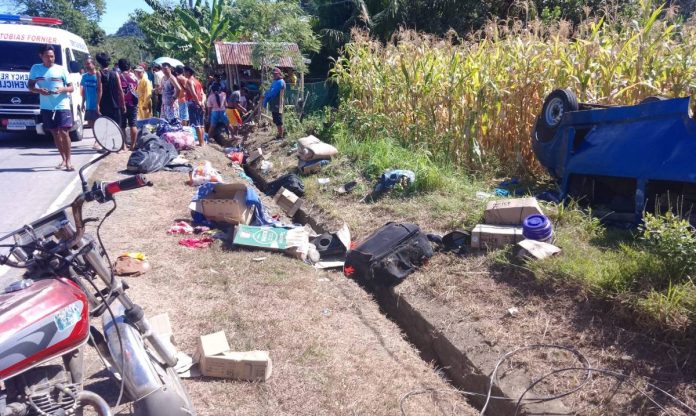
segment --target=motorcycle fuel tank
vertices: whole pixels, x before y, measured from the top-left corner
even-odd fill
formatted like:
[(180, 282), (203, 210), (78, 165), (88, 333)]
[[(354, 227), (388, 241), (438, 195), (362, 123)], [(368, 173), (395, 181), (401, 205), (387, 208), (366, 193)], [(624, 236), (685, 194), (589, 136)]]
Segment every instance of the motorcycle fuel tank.
[(86, 296), (76, 284), (65, 278), (38, 280), (32, 286), (15, 292), (0, 294), (0, 381), (7, 379), (31, 368), (38, 364), (60, 356), (80, 346), (87, 341), (89, 333), (88, 302)]

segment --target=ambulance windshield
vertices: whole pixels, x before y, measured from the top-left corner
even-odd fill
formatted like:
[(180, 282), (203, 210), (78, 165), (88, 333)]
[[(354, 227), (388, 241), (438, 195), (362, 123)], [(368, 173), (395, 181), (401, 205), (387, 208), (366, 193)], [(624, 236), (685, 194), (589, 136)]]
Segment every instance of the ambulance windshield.
[[(0, 71), (29, 71), (32, 65), (42, 62), (38, 53), (39, 43), (23, 42), (0, 41)], [(62, 65), (61, 53), (61, 49), (59, 45), (53, 45), (55, 49), (55, 64)]]

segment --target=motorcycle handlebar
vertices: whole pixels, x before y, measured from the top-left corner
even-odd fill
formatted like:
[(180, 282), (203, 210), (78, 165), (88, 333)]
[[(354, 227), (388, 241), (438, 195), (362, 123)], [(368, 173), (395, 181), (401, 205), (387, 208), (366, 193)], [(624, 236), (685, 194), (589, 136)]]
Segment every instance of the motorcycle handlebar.
[(146, 186), (153, 186), (152, 182), (148, 181), (143, 174), (139, 174), (128, 178), (124, 179), (107, 184), (104, 188), (104, 192), (107, 199), (112, 199), (113, 195), (119, 192), (131, 190)]

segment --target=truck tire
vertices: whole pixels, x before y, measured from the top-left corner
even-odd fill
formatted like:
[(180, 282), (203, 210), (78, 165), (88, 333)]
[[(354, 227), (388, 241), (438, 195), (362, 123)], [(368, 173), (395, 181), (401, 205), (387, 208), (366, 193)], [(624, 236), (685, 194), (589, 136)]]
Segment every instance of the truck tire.
[(661, 101), (667, 100), (668, 98), (661, 96), (649, 96), (642, 100), (641, 100), (639, 104), (643, 104)]
[(69, 131), (69, 136), (72, 142), (78, 142), (83, 139), (84, 127), (83, 113), (78, 111), (78, 114), (74, 121), (77, 126), (78, 127), (74, 130)]
[(535, 140), (542, 142), (552, 141), (564, 115), (568, 112), (579, 110), (579, 104), (576, 95), (569, 89), (558, 89), (551, 92), (546, 98), (543, 105), (541, 113), (537, 119), (533, 135)]

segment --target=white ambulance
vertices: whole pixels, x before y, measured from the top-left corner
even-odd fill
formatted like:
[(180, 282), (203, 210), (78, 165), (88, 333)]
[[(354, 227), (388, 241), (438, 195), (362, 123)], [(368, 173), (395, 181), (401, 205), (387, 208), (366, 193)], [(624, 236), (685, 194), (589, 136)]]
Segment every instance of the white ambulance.
[(53, 26), (63, 23), (60, 19), (3, 14), (0, 14), (0, 131), (35, 131), (39, 134), (49, 134), (43, 129), (39, 114), (39, 95), (28, 90), (28, 77), (31, 66), (41, 62), (38, 52), (39, 44), (52, 44), (55, 49), (55, 63), (63, 66), (69, 71), (69, 79), (75, 88), (70, 98), (74, 124), (69, 135), (74, 142), (82, 139), (83, 131), (84, 110), (79, 86), (81, 79), (80, 71), (84, 64), (84, 60), (89, 54), (85, 41), (81, 37)]

